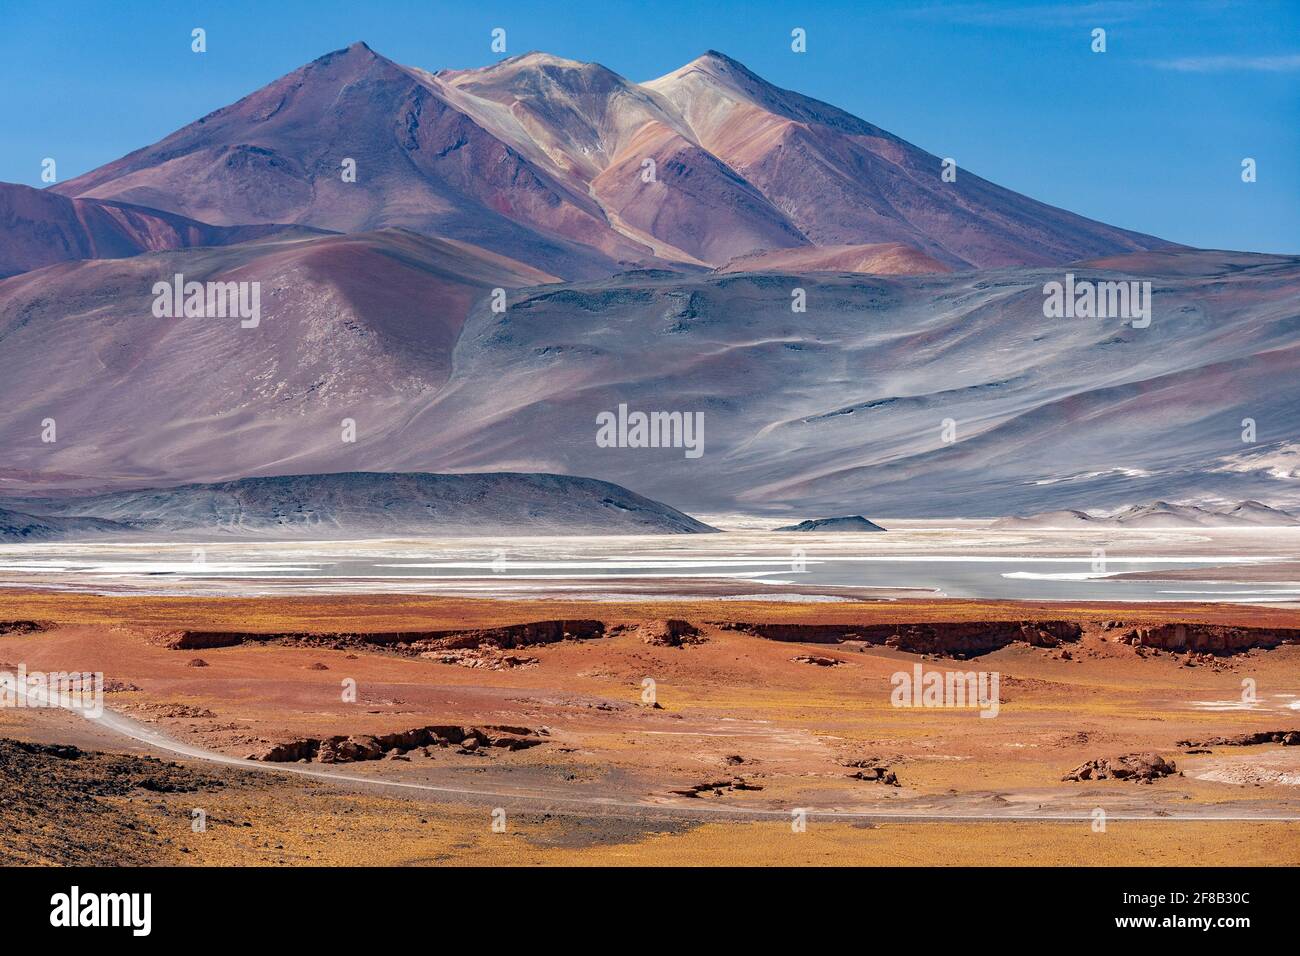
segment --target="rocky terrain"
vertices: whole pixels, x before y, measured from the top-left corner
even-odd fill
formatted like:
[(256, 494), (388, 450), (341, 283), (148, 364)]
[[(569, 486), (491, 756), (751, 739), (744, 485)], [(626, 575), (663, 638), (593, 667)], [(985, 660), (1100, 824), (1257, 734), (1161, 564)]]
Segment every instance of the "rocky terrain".
[(414, 751), (426, 757), (434, 756), (436, 748), (456, 747), (463, 754), (480, 752), (480, 748), (503, 748), (510, 751), (522, 750), (541, 745), (548, 731), (517, 727), (488, 726), (483, 728), (444, 725), (422, 727), (394, 733), (375, 735), (338, 735), (324, 739), (304, 738), (271, 745), (248, 755), (248, 759), (275, 762), (298, 762), (341, 763), (385, 759), (407, 759)]
[(1039, 647), (1056, 647), (1063, 643), (1077, 642), (1083, 634), (1083, 627), (1076, 622), (1055, 620), (1020, 621), (991, 621), (953, 622), (845, 625), (841, 624), (794, 624), (726, 622), (723, 626), (776, 641), (825, 644), (857, 643), (895, 648), (912, 653), (937, 654), (962, 659), (983, 655), (1015, 643), (1022, 643)]
[(1176, 764), (1152, 753), (1126, 755), (1110, 758), (1097, 758), (1087, 762), (1064, 776), (1062, 780), (1079, 782), (1106, 780), (1110, 779), (1149, 784), (1161, 778), (1178, 772)]
[(1178, 742), (1178, 746), (1189, 748), (1206, 748), (1228, 746), (1252, 746), (1273, 743), (1277, 743), (1286, 746), (1300, 746), (1300, 728), (1291, 730), (1262, 731), (1224, 736), (1218, 736), (1195, 740), (1183, 740)]
[[(788, 860), (849, 853), (879, 827), (901, 840), (920, 817), (962, 847), (977, 839), (1014, 859), (1120, 863), (1140, 845), (1145, 859), (1213, 860), (1226, 853), (1279, 861), (1296, 849), (1279, 817), (1296, 812), (1293, 710), (1297, 645), (1253, 646), (1188, 669), (1189, 652), (1148, 652), (1121, 639), (1129, 630), (1174, 626), (1297, 630), (1294, 610), (1165, 604), (1123, 609), (1101, 605), (1003, 605), (948, 601), (843, 602), (822, 605), (761, 601), (606, 602), (594, 617), (591, 602), (450, 600), (415, 595), (232, 599), (75, 595), (16, 591), (5, 594), (10, 610), (0, 642), (0, 666), (52, 670), (82, 668), (106, 673), (106, 712), (133, 717), (139, 731), (34, 709), (0, 709), (4, 737), (34, 731), (86, 754), (112, 743), (147, 750), (175, 740), (188, 764), (206, 753), (254, 761), (239, 768), (203, 765), (228, 785), (171, 793), (165, 764), (149, 764), (158, 779), (95, 798), (128, 815), (120, 830), (82, 829), (91, 844), (153, 860), (325, 862), (368, 851), (367, 859), (463, 858), (463, 845), (478, 829), (500, 838), (483, 859), (516, 852), (531, 860), (566, 860), (555, 839), (616, 843), (639, 862), (697, 847), (686, 832), (702, 826), (766, 859), (794, 807), (809, 807), (808, 837), (782, 849)], [(899, 706), (890, 691), (898, 674), (926, 671), (1000, 673), (998, 717), (987, 721), (971, 708)], [(527, 656), (531, 663), (484, 673), (442, 659), (460, 653)], [(1237, 707), (1245, 675), (1259, 682), (1255, 706)], [(1109, 837), (1099, 837), (1086, 826), (1098, 806), (1107, 812)], [(189, 830), (193, 807), (208, 809), (209, 833)], [(491, 830), (491, 809), (505, 807), (508, 838)], [(636, 823), (626, 834), (611, 829), (610, 815)], [(1004, 844), (1015, 833), (1029, 841), (1018, 850)], [(87, 822), (88, 804), (65, 819)], [(1151, 827), (1155, 845), (1134, 842)], [(355, 700), (339, 691), (355, 680)], [(1176, 825), (1178, 853), (1168, 849)]]
[(1227, 627), (1219, 625), (1200, 625), (1180, 623), (1125, 629), (1118, 636), (1118, 641), (1138, 647), (1157, 648), (1167, 651), (1223, 655), (1238, 653), (1253, 648), (1271, 648), (1286, 643), (1300, 643), (1300, 629), (1282, 628)]
[[(486, 628), (421, 631), (386, 631), (341, 633), (321, 632), (278, 632), (190, 630), (163, 633), (157, 642), (171, 650), (190, 650), (239, 646), (243, 644), (275, 643), (342, 649), (356, 647), (381, 648), (407, 654), (483, 648), (513, 649), (568, 640), (589, 640), (606, 636), (606, 624), (601, 620), (573, 619), (540, 621)], [(663, 622), (664, 628), (679, 637), (688, 633), (690, 627), (683, 622)]]
[(220, 776), (152, 758), (88, 751), (72, 745), (46, 744), (1, 737), (0, 746), (0, 863), (7, 866), (42, 864), (94, 866), (147, 864), (176, 842), (175, 835), (168, 835), (170, 814), (145, 800), (168, 794), (192, 794), (219, 790), (226, 784)]

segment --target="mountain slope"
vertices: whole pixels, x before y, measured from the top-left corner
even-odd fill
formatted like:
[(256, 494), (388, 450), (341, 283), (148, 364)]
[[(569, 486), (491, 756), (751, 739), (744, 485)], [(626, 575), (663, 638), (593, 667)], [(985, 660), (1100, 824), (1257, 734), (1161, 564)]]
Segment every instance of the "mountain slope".
[[(1017, 270), (916, 277), (717, 275), (686, 279), (656, 273), (533, 291), (504, 317), (474, 311), (457, 346), (452, 377), (433, 402), (405, 425), (414, 446), (434, 448), (440, 462), (460, 470), (513, 461), (538, 469), (598, 474), (696, 510), (846, 513), (868, 501), (877, 512), (902, 516), (993, 515), (1056, 507), (1116, 505), (1163, 496), (1259, 497), (1271, 504), (1296, 498), (1300, 489), (1264, 460), (1253, 470), (1242, 457), (1292, 440), (1300, 392), (1300, 329), (1293, 303), (1300, 297), (1300, 258), (1227, 253), (1178, 253), (1153, 282), (1153, 324), (1138, 330), (1125, 320), (1045, 319), (1042, 286), (1061, 277), (1059, 270)], [(596, 415), (619, 407), (704, 413), (704, 454), (691, 459), (679, 448), (599, 447), (594, 440)], [(1079, 268), (1079, 279), (1116, 280), (1142, 274)], [(789, 291), (797, 285), (807, 290), (808, 314), (791, 314)], [(1257, 421), (1258, 443), (1242, 443), (1242, 422)], [(413, 460), (398, 453), (394, 468)]]
[[(1154, 284), (1152, 324), (1141, 330), (1122, 320), (1044, 318), (1042, 285), (1062, 279), (1061, 269), (1023, 269), (917, 276), (632, 273), (587, 283), (535, 285), (511, 293), (505, 313), (492, 312), (480, 286), (463, 289), (469, 317), (440, 309), (452, 273), (479, 268), (482, 283), (533, 282), (526, 270), (438, 241), (390, 229), (376, 234), (325, 237), (60, 265), (0, 282), (0, 341), (10, 374), (0, 380), (0, 439), (13, 488), (92, 488), (114, 482), (215, 481), (247, 475), (346, 471), (517, 471), (597, 475), (690, 510), (846, 514), (863, 509), (900, 516), (999, 515), (1069, 507), (1114, 507), (1154, 498), (1255, 498), (1284, 508), (1298, 500), (1292, 451), (1300, 389), (1300, 257), (1203, 252), (1142, 254), (1131, 269), (1072, 266), (1081, 280), (1146, 278)], [(149, 313), (148, 284), (178, 268), (194, 276), (260, 277), (264, 316), (257, 330), (218, 320), (159, 320)], [(691, 458), (684, 447), (606, 447), (597, 442), (597, 415), (628, 410), (703, 413), (703, 455)], [(58, 442), (40, 442), (41, 421), (58, 420)], [(790, 291), (805, 288), (808, 313), (792, 313)], [(340, 440), (345, 417), (356, 421), (356, 442)], [(1241, 441), (1246, 418), (1257, 422), (1257, 442)]]
[[(470, 306), (497, 287), (514, 288), (553, 281), (554, 277), (464, 243), (434, 239), (390, 228), (373, 233), (263, 242), (58, 265), (0, 281), (0, 351), (6, 356), (0, 391), (9, 411), (0, 421), (0, 438), (9, 468), (22, 459), (38, 470), (100, 475), (82, 486), (98, 486), (106, 481), (229, 477), (287, 463), (303, 447), (323, 447), (343, 456), (335, 470), (365, 466), (359, 445), (343, 442), (344, 419), (353, 419), (360, 443), (390, 433), (409, 409), (428, 399), (450, 375), (452, 351)], [(244, 328), (238, 318), (160, 318), (153, 316), (153, 285), (181, 273), (187, 281), (259, 282), (261, 314), (257, 327)], [(49, 416), (57, 422), (57, 442), (42, 443), (40, 423)]]

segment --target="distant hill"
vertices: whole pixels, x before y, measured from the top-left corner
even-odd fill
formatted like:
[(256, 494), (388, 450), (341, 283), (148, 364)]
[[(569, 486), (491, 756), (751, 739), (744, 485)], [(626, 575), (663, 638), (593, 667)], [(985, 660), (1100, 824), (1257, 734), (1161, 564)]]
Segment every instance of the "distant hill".
[(239, 479), (230, 482), (117, 492), (89, 496), (3, 501), (5, 508), (22, 507), (36, 515), (0, 510), (0, 540), (72, 538), (82, 535), (164, 533), (186, 537), (332, 538), (422, 535), (488, 535), (669, 534), (710, 532), (716, 530), (674, 509), (607, 482), (587, 478), (540, 474), (502, 473), (451, 475), (419, 473), (353, 473)]
[(1268, 526), (1300, 526), (1300, 518), (1285, 511), (1267, 506), (1257, 501), (1246, 501), (1231, 507), (1213, 509), (1157, 501), (1147, 505), (1129, 507), (1110, 515), (1100, 514), (1096, 515), (1077, 510), (1052, 511), (1028, 516), (1003, 518), (993, 523), (992, 527), (1004, 529), (1075, 529), (1120, 527), (1125, 528), (1174, 528)]
[(0, 542), (48, 541), (69, 538), (93, 538), (111, 535), (128, 535), (133, 532), (131, 528), (112, 521), (85, 517), (70, 517), (64, 518), (33, 515), (0, 507)]
[(773, 530), (780, 532), (882, 532), (886, 529), (859, 515), (841, 517), (806, 520), (794, 525), (784, 526)]

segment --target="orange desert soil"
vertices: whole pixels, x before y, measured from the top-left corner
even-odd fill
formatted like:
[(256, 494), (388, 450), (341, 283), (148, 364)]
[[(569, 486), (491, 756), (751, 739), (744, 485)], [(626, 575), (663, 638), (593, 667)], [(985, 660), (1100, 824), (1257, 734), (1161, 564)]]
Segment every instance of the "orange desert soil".
[[(1216, 605), (1100, 605), (925, 600), (826, 604), (728, 601), (622, 603), (464, 600), (402, 596), (234, 598), (108, 597), (13, 591), (0, 595), (0, 669), (103, 672), (107, 706), (188, 745), (236, 757), (275, 758), (271, 774), (172, 756), (65, 712), (0, 709), (0, 737), (82, 747), (77, 758), (20, 752), (14, 759), (51, 765), (14, 781), (26, 798), (5, 801), (0, 828), (79, 820), (77, 808), (44, 811), (24, 780), (95, 780), (98, 761), (158, 756), (198, 779), (190, 793), (133, 788), (106, 794), (73, 787), (105, 821), (78, 851), (76, 841), (26, 841), (18, 860), (64, 862), (97, 852), (132, 862), (264, 863), (572, 863), (1300, 863), (1300, 823), (1264, 817), (1300, 817), (1300, 749), (1270, 735), (1300, 729), (1300, 645), (1278, 636), (1300, 628), (1300, 611)], [(922, 670), (996, 672), (1001, 680), (998, 716), (986, 720), (976, 708), (895, 707), (892, 678)], [(1146, 784), (1129, 779), (1063, 780), (1083, 765), (1152, 753), (1177, 766)], [(291, 769), (456, 790), (406, 790), (291, 775)], [(1265, 735), (1263, 744), (1189, 745), (1243, 734)], [(190, 812), (201, 805), (211, 823), (204, 833), (191, 832)], [(805, 833), (790, 829), (793, 808), (811, 810)], [(1012, 818), (1057, 814), (1078, 816), (1067, 823)], [(1089, 826), (1098, 807), (1111, 819), (1103, 833)], [(491, 810), (504, 809), (506, 831), (493, 832)], [(1243, 706), (1243, 680), (1257, 697)]]

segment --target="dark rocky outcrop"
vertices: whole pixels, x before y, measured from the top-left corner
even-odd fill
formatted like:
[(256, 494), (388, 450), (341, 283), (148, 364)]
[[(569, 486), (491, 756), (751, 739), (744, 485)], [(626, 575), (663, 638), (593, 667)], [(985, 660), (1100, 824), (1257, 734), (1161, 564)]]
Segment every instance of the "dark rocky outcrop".
[(659, 621), (650, 621), (636, 626), (626, 625), (613, 629), (611, 633), (632, 633), (647, 645), (663, 647), (680, 647), (703, 643), (705, 640), (697, 627), (687, 621), (679, 619), (668, 619)]
[(854, 773), (849, 774), (849, 778), (893, 786), (900, 786), (896, 772), (892, 770), (886, 761), (877, 757), (868, 757), (844, 762), (844, 766), (855, 769)]
[(796, 524), (777, 528), (773, 531), (782, 532), (883, 532), (887, 530), (860, 515), (805, 520)]
[(761, 791), (763, 786), (751, 783), (740, 777), (734, 777), (729, 780), (712, 781), (698, 784), (687, 788), (675, 789), (668, 792), (674, 795), (694, 798), (704, 796), (719, 796), (730, 792), (741, 791)]
[(1263, 744), (1276, 743), (1286, 746), (1300, 746), (1300, 730), (1279, 730), (1245, 733), (1228, 736), (1215, 736), (1197, 740), (1180, 740), (1176, 745), (1182, 748), (1203, 748), (1225, 746), (1250, 746)]
[(1139, 753), (1090, 760), (1063, 776), (1061, 780), (1078, 782), (1113, 779), (1150, 784), (1156, 779), (1178, 773), (1175, 762), (1166, 760), (1156, 753)]
[(593, 639), (605, 636), (605, 625), (603, 621), (578, 619), (541, 621), (490, 628), (396, 632), (339, 632), (335, 633), (186, 630), (171, 632), (162, 637), (166, 647), (176, 650), (192, 650), (235, 646), (246, 643), (281, 643), (336, 649), (355, 647), (384, 648), (413, 656), (430, 651), (488, 647), (511, 649), (572, 639)]
[[(167, 863), (173, 850), (175, 814), (181, 807), (208, 806), (212, 792), (244, 780), (245, 774), (226, 768), (218, 775), (149, 757), (91, 751), (67, 744), (30, 742), (0, 737), (0, 865), (7, 867), (41, 865), (121, 866)], [(167, 810), (151, 794), (201, 793)]]
[(1137, 647), (1157, 648), (1168, 651), (1191, 652), (1219, 655), (1229, 655), (1257, 648), (1271, 649), (1280, 645), (1300, 642), (1300, 629), (1246, 627), (1190, 623), (1170, 623), (1151, 626), (1134, 627), (1118, 637), (1118, 641)]
[(437, 747), (458, 747), (461, 752), (475, 752), (482, 748), (494, 747), (512, 751), (527, 749), (542, 744), (549, 731), (502, 725), (488, 725), (481, 727), (450, 725), (431, 725), (409, 730), (383, 734), (338, 735), (324, 738), (302, 738), (268, 746), (248, 755), (247, 759), (271, 762), (294, 762), (345, 763), (403, 756), (411, 751)]
[(773, 640), (804, 643), (836, 644), (852, 641), (890, 647), (909, 652), (963, 658), (982, 655), (1018, 642), (1040, 647), (1055, 647), (1064, 642), (1077, 642), (1083, 633), (1081, 625), (1074, 622), (1051, 620), (1045, 621), (945, 622), (928, 623), (851, 625), (835, 624), (774, 624), (723, 622), (718, 625)]
[(43, 632), (55, 626), (48, 623), (29, 620), (14, 620), (12, 621), (0, 621), (0, 636), (11, 635), (18, 635)]
[(810, 664), (823, 667), (835, 667), (843, 664), (846, 662), (836, 658), (807, 654), (792, 658), (793, 662)]

